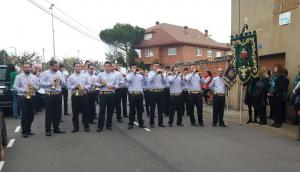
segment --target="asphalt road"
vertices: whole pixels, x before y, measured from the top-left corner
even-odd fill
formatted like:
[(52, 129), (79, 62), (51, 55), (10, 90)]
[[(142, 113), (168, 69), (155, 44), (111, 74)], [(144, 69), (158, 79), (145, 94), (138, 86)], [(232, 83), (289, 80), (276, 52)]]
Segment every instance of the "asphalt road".
[[(150, 131), (136, 127), (132, 130), (127, 129), (127, 119), (121, 124), (116, 122), (114, 117), (113, 131), (104, 130), (102, 133), (96, 133), (96, 125), (91, 125), (91, 133), (84, 132), (81, 124), (81, 131), (75, 134), (71, 133), (72, 127), (71, 116), (63, 116), (65, 122), (61, 124), (61, 128), (68, 132), (63, 135), (54, 135), (51, 137), (46, 137), (44, 131), (44, 113), (42, 112), (35, 116), (35, 120), (33, 124), (33, 131), (37, 134), (27, 139), (22, 138), (20, 133), (15, 133), (16, 127), (20, 125), (19, 120), (11, 119), (6, 119), (8, 129), (9, 137), (16, 140), (11, 148), (6, 148), (6, 158), (2, 170), (4, 172), (201, 172), (255, 172), (279, 172), (283, 171), (294, 172), (300, 172), (300, 142), (262, 129), (244, 126), (240, 126), (234, 123), (229, 123), (227, 128), (216, 127), (216, 128), (211, 127), (211, 118), (205, 118), (205, 127), (192, 127), (189, 123), (189, 118), (184, 117), (184, 127), (162, 128), (155, 128)], [(145, 117), (146, 123), (149, 127), (148, 118)], [(167, 125), (167, 118), (164, 118), (165, 122)]]

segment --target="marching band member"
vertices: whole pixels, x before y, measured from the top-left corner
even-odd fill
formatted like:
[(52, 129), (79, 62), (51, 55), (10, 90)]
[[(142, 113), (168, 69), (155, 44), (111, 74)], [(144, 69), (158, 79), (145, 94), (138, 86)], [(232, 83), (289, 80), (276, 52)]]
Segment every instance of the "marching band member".
[[(117, 120), (119, 123), (123, 123), (122, 117), (121, 114), (121, 99), (122, 93), (121, 84), (123, 88), (124, 87), (123, 83), (124, 77), (123, 79), (123, 74), (119, 71), (118, 66), (117, 66), (113, 64), (112, 66), (113, 70), (114, 75), (115, 74), (119, 84), (119, 87), (115, 89), (115, 108), (116, 112)], [(126, 107), (125, 109), (127, 109)], [(124, 109), (123, 110), (124, 112)], [(127, 113), (127, 110), (126, 111)]]
[(187, 116), (189, 115), (187, 110), (188, 108), (188, 99), (189, 95), (188, 90), (188, 83), (185, 79), (185, 76), (189, 74), (189, 72), (188, 68), (184, 68), (183, 70), (183, 74), (182, 74), (184, 79), (183, 80), (183, 89), (182, 93), (183, 105), (183, 116), (185, 111), (186, 111)]
[(154, 115), (156, 106), (157, 104), (158, 114), (158, 126), (161, 127), (165, 127), (165, 125), (163, 125), (163, 114), (162, 116), (163, 108), (163, 93), (164, 83), (166, 82), (165, 79), (162, 74), (162, 70), (160, 68), (159, 64), (153, 64), (153, 70), (148, 73), (148, 75), (147, 79), (150, 84), (150, 127), (153, 128), (154, 128)]
[(201, 89), (201, 84), (205, 84), (205, 81), (198, 72), (198, 70), (194, 67), (196, 66), (190, 66), (190, 71), (191, 73), (186, 76), (185, 79), (187, 80), (189, 96), (188, 97), (188, 106), (187, 113), (190, 117), (191, 125), (196, 126), (197, 126), (196, 121), (194, 115), (194, 106), (196, 106), (197, 110), (198, 120), (198, 124), (203, 127), (204, 126), (203, 121), (203, 107)]
[[(71, 115), (68, 112), (68, 90), (66, 86), (62, 86), (62, 94), (64, 105), (64, 115)], [(60, 64), (59, 67), (59, 69), (62, 73), (66, 80), (67, 80), (67, 78), (69, 75), (68, 71), (65, 69), (65, 65), (64, 64)]]
[[(170, 93), (170, 87), (169, 82), (165, 82), (163, 91), (164, 93), (164, 97), (163, 95), (164, 99), (163, 110), (166, 118), (167, 117), (169, 116), (169, 109)], [(165, 70), (164, 74), (163, 74), (166, 79), (167, 75), (171, 72), (171, 70), (170, 66), (165, 66)]]
[(128, 129), (132, 129), (134, 124), (135, 119), (135, 115), (137, 115), (137, 117), (140, 129), (141, 128), (145, 128), (144, 126), (144, 122), (142, 117), (143, 105), (143, 83), (145, 80), (145, 78), (140, 74), (138, 68), (137, 70), (136, 66), (132, 66), (132, 68), (130, 72), (126, 75), (126, 80), (127, 80), (129, 84), (128, 86), (129, 92), (128, 91), (129, 99), (129, 125)]
[(88, 71), (86, 75), (88, 79), (88, 85), (92, 86), (91, 87), (88, 91), (87, 95), (88, 99), (88, 110), (89, 108), (88, 116), (88, 120), (90, 124), (95, 124), (94, 121), (97, 115), (96, 114), (96, 96), (98, 88), (96, 85), (97, 77), (94, 73), (95, 69), (95, 66), (93, 64), (89, 64), (87, 68)]
[[(100, 88), (99, 94), (100, 100), (100, 110), (98, 122), (98, 127), (97, 132), (101, 132), (103, 129), (105, 121), (105, 112), (107, 112), (106, 118), (106, 129), (109, 130), (113, 130), (112, 127), (112, 117), (114, 108), (115, 94), (115, 89), (118, 88), (118, 80), (116, 76), (112, 71), (113, 71), (111, 62), (105, 62), (104, 65), (104, 69), (106, 70), (98, 75), (98, 80), (97, 84)], [(107, 107), (107, 111), (106, 110)]]
[(62, 102), (61, 93), (61, 89), (62, 85), (66, 85), (66, 81), (64, 76), (63, 75), (59, 70), (58, 72), (58, 62), (54, 60), (49, 61), (50, 69), (45, 71), (41, 74), (40, 82), (40, 86), (44, 88), (45, 90), (46, 95), (45, 100), (45, 120), (46, 120), (45, 124), (46, 136), (50, 136), (52, 135), (51, 130), (51, 125), (53, 125), (53, 132), (59, 134), (64, 134), (65, 132), (60, 130), (59, 128), (60, 118), (60, 111)]
[(146, 78), (147, 78), (148, 74), (148, 70), (145, 70), (144, 75), (143, 73), (143, 78), (144, 76), (145, 80), (143, 84), (144, 97), (145, 101), (145, 105), (146, 113), (147, 117), (150, 117), (150, 108), (149, 110), (150, 104), (150, 100), (149, 102), (150, 96), (150, 85)]
[(90, 131), (89, 126), (89, 115), (88, 102), (88, 98), (86, 94), (86, 90), (90, 89), (91, 86), (89, 85), (88, 80), (87, 74), (85, 74), (81, 73), (81, 63), (77, 62), (74, 65), (74, 73), (68, 77), (67, 85), (68, 89), (72, 91), (72, 94), (71, 99), (72, 103), (73, 119), (72, 117), (73, 125), (74, 129), (73, 129), (72, 133), (80, 131), (79, 130), (79, 113), (82, 112), (82, 121), (84, 126), (84, 130), (88, 132)]
[(182, 90), (183, 88), (183, 77), (180, 73), (178, 69), (179, 68), (174, 67), (171, 72), (167, 75), (167, 78), (166, 78), (169, 83), (170, 87), (170, 95), (169, 114), (169, 127), (172, 127), (173, 125), (175, 110), (177, 110), (177, 125), (179, 126), (183, 126), (182, 122), (183, 108)]
[(212, 126), (215, 127), (219, 121), (219, 126), (223, 127), (227, 127), (226, 126), (223, 119), (224, 115), (225, 97), (227, 89), (224, 81), (223, 76), (224, 70), (221, 68), (219, 68), (218, 71), (218, 76), (214, 77), (209, 86), (212, 89), (213, 93), (213, 122)]
[(19, 97), (21, 110), (22, 114), (21, 119), (22, 134), (23, 138), (28, 138), (29, 135), (33, 135), (35, 134), (31, 132), (31, 126), (34, 119), (34, 97), (38, 88), (38, 86), (39, 82), (37, 77), (30, 72), (31, 68), (31, 64), (27, 63), (23, 63), (23, 72), (16, 76), (16, 77), (13, 88), (16, 90)]

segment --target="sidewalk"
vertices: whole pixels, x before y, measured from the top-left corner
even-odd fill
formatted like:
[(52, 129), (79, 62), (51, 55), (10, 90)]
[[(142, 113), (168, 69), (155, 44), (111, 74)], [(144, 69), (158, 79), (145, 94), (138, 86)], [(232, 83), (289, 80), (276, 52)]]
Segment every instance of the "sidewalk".
[[(251, 127), (258, 127), (260, 128), (269, 130), (295, 139), (298, 139), (298, 126), (288, 124), (284, 123), (281, 128), (279, 128), (271, 127), (272, 121), (270, 120), (268, 120), (268, 124), (266, 125), (261, 125), (252, 123), (250, 124), (246, 124), (246, 123), (248, 120), (248, 113), (247, 111), (243, 111), (242, 114), (242, 121), (241, 125)], [(225, 123), (228, 121), (236, 123), (240, 123), (240, 113), (239, 111), (231, 110), (229, 108), (228, 112), (225, 108), (224, 115), (224, 119)], [(204, 115), (212, 117), (212, 106), (210, 105), (205, 105), (207, 106), (203, 106), (203, 109)]]

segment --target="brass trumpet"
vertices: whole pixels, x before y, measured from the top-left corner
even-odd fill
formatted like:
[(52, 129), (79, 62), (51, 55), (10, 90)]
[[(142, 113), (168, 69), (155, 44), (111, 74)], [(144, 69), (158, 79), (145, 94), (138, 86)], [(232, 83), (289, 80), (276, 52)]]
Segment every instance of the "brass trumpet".
[(61, 80), (60, 79), (56, 79), (55, 81), (54, 79), (54, 83), (51, 87), (52, 90), (55, 90), (60, 84)]
[(75, 88), (75, 96), (82, 96), (84, 93), (84, 88), (80, 85), (78, 84)]
[(34, 86), (33, 88), (32, 84), (28, 84), (27, 90), (26, 93), (26, 97), (25, 95), (26, 99), (31, 99), (34, 94)]

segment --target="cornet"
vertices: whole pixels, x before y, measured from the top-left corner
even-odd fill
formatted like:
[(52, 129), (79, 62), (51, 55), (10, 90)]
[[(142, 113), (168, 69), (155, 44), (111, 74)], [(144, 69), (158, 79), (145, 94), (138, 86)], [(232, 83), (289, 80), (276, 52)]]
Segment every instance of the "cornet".
[(82, 96), (84, 93), (84, 88), (80, 85), (78, 84), (75, 89), (75, 96)]
[(26, 99), (31, 99), (34, 93), (34, 86), (33, 88), (32, 84), (28, 84), (28, 87), (26, 93), (26, 97), (25, 95)]
[(61, 80), (60, 79), (56, 79), (55, 81), (54, 79), (54, 83), (51, 87), (51, 89), (55, 90), (60, 84)]

